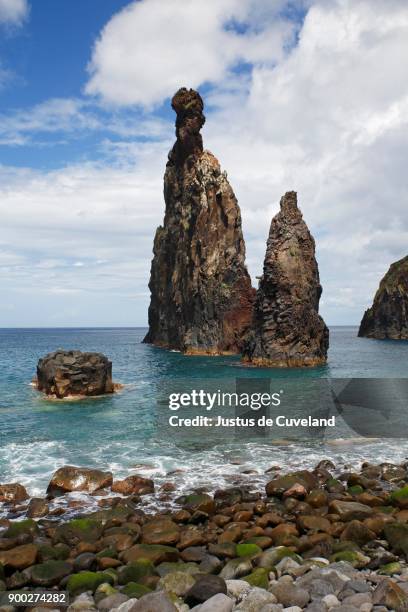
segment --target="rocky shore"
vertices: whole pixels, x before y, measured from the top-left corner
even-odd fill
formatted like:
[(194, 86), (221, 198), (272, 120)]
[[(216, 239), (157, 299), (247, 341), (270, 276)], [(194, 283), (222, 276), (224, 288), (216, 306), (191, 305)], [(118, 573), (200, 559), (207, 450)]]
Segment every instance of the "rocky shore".
[[(30, 499), (24, 487), (18, 484), (0, 484), (0, 500), (7, 515), (0, 522), (0, 590), (68, 590), (71, 601), (68, 611), (99, 610), (166, 612), (194, 610), (198, 612), (277, 612), (283, 610), (289, 612), (334, 610), (338, 612), (408, 611), (408, 464), (363, 464), (358, 472), (341, 469), (325, 459), (313, 469), (281, 475), (278, 466), (268, 469), (270, 478), (264, 491), (255, 491), (245, 486), (222, 489), (211, 493), (200, 489), (179, 498), (170, 481), (157, 495), (166, 491), (174, 495), (174, 506), (168, 511), (146, 511), (143, 498), (155, 492), (154, 481), (135, 474), (123, 480), (115, 480), (110, 472), (67, 466), (58, 470), (51, 479), (45, 499)], [(85, 515), (79, 506), (77, 518), (67, 519), (49, 505), (56, 496), (63, 496), (72, 491), (82, 491), (99, 498), (97, 511)], [(0, 610), (12, 612), (15, 608), (2, 605)], [(39, 612), (43, 607), (28, 608)]]

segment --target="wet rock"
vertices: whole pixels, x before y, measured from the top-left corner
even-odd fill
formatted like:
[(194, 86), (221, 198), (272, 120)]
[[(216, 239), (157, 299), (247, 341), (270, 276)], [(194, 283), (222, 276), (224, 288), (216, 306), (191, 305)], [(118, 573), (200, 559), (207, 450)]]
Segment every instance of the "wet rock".
[(372, 508), (363, 504), (356, 502), (351, 502), (336, 500), (330, 503), (329, 510), (331, 512), (338, 515), (341, 521), (346, 522), (354, 520), (362, 520), (370, 516), (373, 512)]
[(103, 471), (96, 469), (71, 466), (65, 466), (55, 471), (47, 488), (47, 494), (51, 497), (62, 495), (68, 492), (77, 491), (85, 491), (89, 493), (93, 493), (98, 490), (112, 485), (112, 473)]
[(198, 92), (182, 88), (172, 98), (172, 106), (176, 113), (176, 142), (169, 156), (164, 179), (164, 193), (166, 208), (163, 226), (158, 228), (155, 236), (150, 280), (151, 300), (149, 311), (149, 331), (144, 341), (160, 346), (179, 350), (192, 354), (239, 353), (250, 324), (254, 292), (245, 264), (245, 248), (241, 226), (241, 216), (236, 198), (216, 158), (209, 151), (204, 151), (200, 131), (205, 119), (203, 113), (203, 102)]
[(256, 294), (252, 330), (244, 350), (243, 360), (258, 366), (275, 367), (288, 367), (317, 366), (326, 363), (329, 340), (329, 332), (323, 320), (318, 313), (320, 296), (322, 292), (315, 252), (315, 242), (302, 218), (302, 214), (297, 205), (297, 196), (295, 192), (287, 192), (280, 202), (280, 211), (273, 219), (271, 224), (264, 263), (263, 274)]
[(126, 563), (137, 561), (143, 559), (150, 561), (155, 565), (165, 562), (176, 562), (179, 558), (179, 552), (176, 548), (160, 545), (137, 544), (120, 554), (121, 559)]
[(0, 563), (7, 567), (15, 569), (24, 569), (34, 564), (36, 560), (38, 551), (37, 545), (31, 544), (26, 544), (4, 551), (0, 551)]
[(49, 512), (49, 506), (45, 499), (39, 498), (31, 498), (27, 510), (26, 515), (31, 518), (40, 518), (46, 516)]
[(408, 524), (396, 522), (387, 524), (384, 528), (385, 537), (389, 543), (393, 551), (404, 554), (408, 560)]
[(89, 518), (80, 518), (78, 519), (74, 519), (57, 527), (54, 538), (56, 542), (61, 542), (70, 546), (74, 546), (82, 542), (92, 543), (99, 539), (103, 530), (102, 524), (100, 521)]
[(190, 607), (197, 605), (206, 601), (218, 593), (227, 594), (227, 588), (225, 580), (219, 576), (209, 575), (199, 576), (194, 585), (192, 585), (185, 597), (185, 601)]
[(251, 561), (247, 559), (233, 559), (228, 561), (220, 573), (220, 576), (225, 580), (230, 580), (243, 577), (251, 573), (253, 567)]
[(301, 471), (295, 472), (276, 478), (268, 483), (266, 486), (266, 494), (269, 496), (278, 496), (282, 495), (292, 487), (297, 484), (299, 484), (305, 488), (305, 494), (318, 486), (318, 482), (316, 477), (313, 473), (306, 470)]
[(74, 568), (77, 572), (85, 570), (94, 570), (96, 567), (97, 559), (95, 554), (86, 552), (77, 556), (74, 561)]
[(189, 495), (182, 499), (183, 506), (185, 510), (189, 511), (190, 513), (199, 511), (204, 512), (207, 514), (213, 514), (215, 511), (215, 503), (214, 498), (209, 495), (205, 493), (199, 494), (193, 494)]
[(101, 600), (97, 605), (98, 610), (105, 612), (110, 611), (118, 607), (125, 602), (127, 602), (129, 598), (122, 593), (115, 593)]
[(114, 385), (112, 381), (112, 364), (107, 357), (100, 353), (91, 353), (87, 352), (59, 350), (40, 359), (37, 366), (37, 388), (49, 396), (61, 399), (67, 397), (95, 396), (114, 392)]
[(72, 571), (72, 564), (66, 561), (51, 560), (41, 564), (35, 565), (30, 568), (31, 581), (35, 586), (48, 587), (58, 585), (60, 581)]
[(147, 523), (143, 526), (142, 533), (142, 542), (145, 544), (158, 544), (171, 546), (177, 543), (180, 538), (180, 527), (175, 523), (169, 519), (155, 519)]
[(347, 524), (340, 536), (340, 540), (352, 541), (360, 545), (363, 545), (375, 539), (377, 535), (372, 531), (365, 525), (359, 521), (353, 520)]
[(380, 339), (408, 339), (408, 256), (391, 265), (388, 271), (380, 282), (380, 286), (375, 295), (373, 305), (365, 312), (359, 328), (358, 336)]
[(23, 501), (28, 498), (28, 494), (24, 486), (18, 483), (12, 483), (0, 485), (0, 503), (18, 503)]
[(114, 481), (111, 487), (112, 492), (119, 493), (125, 495), (130, 495), (134, 494), (138, 495), (142, 495), (154, 493), (154, 484), (153, 480), (137, 475), (133, 475), (123, 479), (125, 480)]
[(235, 609), (244, 612), (260, 612), (263, 608), (265, 606), (269, 604), (276, 604), (276, 598), (274, 594), (260, 588), (253, 588), (245, 598)]
[(67, 589), (71, 596), (79, 595), (81, 593), (90, 592), (94, 593), (99, 585), (106, 583), (113, 584), (114, 580), (111, 574), (107, 572), (96, 572), (84, 571), (82, 572), (70, 575), (70, 576), (67, 582)]

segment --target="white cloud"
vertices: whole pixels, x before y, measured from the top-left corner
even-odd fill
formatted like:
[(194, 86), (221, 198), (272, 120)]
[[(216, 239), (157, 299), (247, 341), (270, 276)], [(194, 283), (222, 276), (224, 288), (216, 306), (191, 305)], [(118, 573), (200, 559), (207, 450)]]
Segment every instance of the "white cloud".
[(0, 23), (10, 24), (15, 25), (20, 25), (26, 18), (28, 14), (29, 10), (29, 6), (27, 0), (0, 0)]
[[(218, 83), (229, 77), (229, 70), (241, 61), (273, 63), (281, 59), (284, 45), (291, 41), (294, 31), (293, 23), (278, 17), (279, 11), (288, 3), (281, 0), (273, 2), (249, 0), (169, 0), (144, 0), (132, 3), (112, 18), (105, 27), (95, 45), (89, 67), (90, 79), (86, 87), (86, 93), (99, 95), (109, 103), (150, 105), (160, 102), (181, 86), (197, 87), (205, 82)], [(246, 27), (242, 35), (232, 26), (234, 22)]]
[[(144, 0), (110, 21), (95, 48), (93, 87), (110, 100), (122, 103), (161, 101), (171, 95), (179, 85), (194, 86), (206, 80), (214, 84), (206, 97), (207, 121), (203, 129), (204, 143), (220, 160), (236, 192), (242, 210), (248, 262), (253, 277), (260, 274), (269, 224), (283, 192), (296, 188), (305, 218), (316, 238), (323, 289), (322, 313), (329, 323), (358, 323), (389, 263), (407, 254), (408, 234), (406, 171), (408, 144), (408, 85), (403, 58), (408, 57), (408, 4), (401, 0), (316, 0), (309, 9), (296, 47), (282, 54), (281, 43), (288, 35), (286, 22), (274, 14), (256, 13), (239, 42), (247, 59), (251, 52), (253, 64), (243, 72), (230, 73), (236, 32), (222, 33), (222, 23), (236, 10), (245, 22), (249, 1), (237, 3), (220, 0), (215, 16), (198, 11), (195, 22), (188, 10), (182, 26), (179, 12), (167, 27), (174, 35), (162, 67), (156, 65), (160, 58), (153, 54), (154, 65), (125, 51), (126, 15), (133, 38), (144, 35), (136, 18), (139, 10), (154, 10), (144, 23), (146, 37), (157, 42), (159, 55), (168, 43), (161, 16), (154, 20), (155, 0)], [(106, 120), (86, 101), (52, 106), (52, 121), (42, 108), (26, 120), (21, 114), (6, 130), (0, 118), (0, 133), (23, 137), (45, 124), (51, 130), (60, 123), (73, 132), (79, 115), (85, 127), (96, 121), (95, 132), (108, 123), (117, 127), (116, 133), (131, 137), (145, 130), (156, 138), (154, 142), (115, 142), (104, 138), (102, 145), (111, 162), (107, 164), (89, 163), (49, 172), (0, 168), (0, 203), (2, 222), (0, 262), (3, 290), (15, 308), (3, 315), (4, 324), (26, 321), (26, 304), (29, 299), (31, 322), (64, 324), (68, 315), (73, 324), (142, 324), (146, 322), (149, 271), (154, 230), (163, 217), (162, 177), (174, 127), (147, 109), (136, 125), (131, 114), (112, 114)], [(197, 71), (183, 73), (185, 45), (202, 30), (210, 35), (207, 41), (198, 40)], [(283, 35), (268, 43), (262, 33), (276, 27)], [(257, 2), (253, 5), (266, 11), (272, 2)], [(105, 65), (104, 52), (112, 60), (111, 73)], [(119, 56), (124, 56), (123, 71), (116, 62)], [(219, 38), (231, 49), (214, 44)], [(177, 23), (186, 31), (176, 34)], [(162, 82), (155, 72), (163, 69)], [(245, 42), (255, 38), (253, 48)], [(216, 57), (220, 65), (212, 68)]]

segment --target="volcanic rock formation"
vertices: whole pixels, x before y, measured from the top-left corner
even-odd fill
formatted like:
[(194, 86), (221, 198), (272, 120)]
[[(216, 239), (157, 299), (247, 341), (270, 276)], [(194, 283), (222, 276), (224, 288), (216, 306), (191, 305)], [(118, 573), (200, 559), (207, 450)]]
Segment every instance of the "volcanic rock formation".
[(322, 291), (319, 279), (318, 266), (315, 257), (315, 242), (302, 218), (302, 214), (297, 205), (297, 196), (295, 192), (287, 192), (280, 202), (280, 212), (273, 218), (270, 229), (263, 271), (256, 297), (251, 335), (244, 351), (244, 361), (258, 366), (275, 367), (296, 367), (320, 365), (326, 363), (329, 340), (329, 332), (323, 320), (318, 314), (319, 302)]
[(83, 352), (75, 350), (70, 351), (58, 350), (40, 359), (37, 366), (36, 387), (47, 395), (61, 399), (67, 397), (94, 396), (114, 392), (115, 386), (112, 380), (112, 364), (107, 357), (100, 353)]
[(240, 352), (251, 321), (254, 292), (245, 264), (245, 247), (242, 234), (240, 209), (233, 191), (216, 158), (209, 151), (204, 151), (200, 130), (205, 121), (202, 98), (196, 91), (182, 88), (173, 97), (172, 106), (177, 115), (176, 124), (176, 141), (169, 155), (164, 178), (165, 216), (163, 226), (158, 228), (155, 236), (150, 280), (151, 300), (149, 311), (149, 330), (144, 341), (162, 347), (180, 350), (189, 354), (224, 354)]
[(361, 337), (366, 337), (380, 339), (408, 339), (408, 256), (391, 265), (388, 271), (383, 278), (376, 293), (372, 307), (366, 310), (361, 322), (358, 335)]

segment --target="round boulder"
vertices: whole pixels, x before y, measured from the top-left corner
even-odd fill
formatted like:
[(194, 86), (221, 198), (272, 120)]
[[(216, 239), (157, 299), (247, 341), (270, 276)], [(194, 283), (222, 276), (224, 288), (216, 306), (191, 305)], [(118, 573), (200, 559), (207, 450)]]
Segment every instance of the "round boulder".
[(40, 359), (37, 366), (37, 375), (36, 382), (37, 388), (48, 396), (60, 399), (70, 397), (95, 396), (114, 392), (115, 386), (112, 380), (112, 364), (105, 355), (100, 353), (84, 352), (76, 350), (67, 351), (63, 350), (58, 350)]

